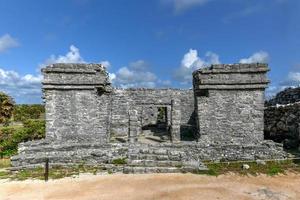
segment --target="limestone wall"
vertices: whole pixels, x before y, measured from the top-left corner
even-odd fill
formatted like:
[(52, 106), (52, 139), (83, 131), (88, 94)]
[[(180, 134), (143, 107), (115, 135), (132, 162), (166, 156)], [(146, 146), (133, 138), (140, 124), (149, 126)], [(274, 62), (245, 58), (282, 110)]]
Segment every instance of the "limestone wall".
[(264, 97), (264, 89), (267, 85), (268, 81), (265, 74), (268, 70), (267, 65), (261, 64), (235, 64), (231, 65), (213, 65), (209, 68), (201, 69), (193, 73), (194, 81), (194, 87), (196, 102), (197, 120), (200, 139), (205, 139), (216, 142), (230, 142), (239, 144), (246, 143), (255, 143), (263, 140), (263, 130), (264, 126), (263, 121)]
[(149, 89), (142, 88), (138, 89), (116, 89), (112, 92), (111, 113), (111, 121), (110, 130), (112, 134), (120, 136), (124, 136), (128, 135), (128, 113), (131, 109), (138, 111), (140, 127), (155, 123), (157, 119), (157, 107), (167, 107), (168, 120), (169, 120), (168, 124), (171, 124), (171, 101), (174, 99), (180, 99), (180, 104), (179, 108), (181, 113), (180, 122), (182, 128), (193, 127), (195, 126), (194, 115), (193, 116), (194, 108), (194, 101), (193, 90), (167, 89)]
[(280, 92), (274, 97), (266, 102), (266, 105), (269, 106), (275, 106), (277, 104), (284, 105), (292, 103), (299, 102), (300, 100), (300, 87), (296, 87), (298, 88), (288, 88)]
[(296, 148), (299, 146), (300, 134), (300, 87), (296, 88), (288, 88), (280, 92), (273, 98), (265, 102), (266, 108), (264, 114), (264, 121), (265, 126), (264, 131), (265, 135), (265, 139), (269, 139), (273, 140), (277, 142), (283, 143), (285, 148)]
[(263, 104), (264, 98), (263, 91), (259, 90), (252, 90), (248, 91), (240, 90), (237, 91), (233, 90), (209, 90), (209, 97), (197, 97), (198, 105), (198, 110), (199, 126), (201, 138), (207, 137), (209, 139), (215, 141), (231, 141), (235, 143), (247, 143), (253, 141), (263, 141)]
[(285, 148), (296, 148), (299, 146), (300, 132), (300, 102), (292, 104), (279, 106), (271, 106), (266, 108), (265, 111), (265, 139), (271, 139), (277, 142), (283, 142)]
[(55, 64), (43, 69), (43, 73), (45, 78), (43, 82), (43, 86), (46, 114), (46, 138), (50, 140), (61, 141), (97, 141), (101, 143), (107, 141), (107, 136), (108, 128), (110, 96), (104, 91), (109, 85), (107, 81), (107, 75), (104, 69), (101, 65), (93, 64)]

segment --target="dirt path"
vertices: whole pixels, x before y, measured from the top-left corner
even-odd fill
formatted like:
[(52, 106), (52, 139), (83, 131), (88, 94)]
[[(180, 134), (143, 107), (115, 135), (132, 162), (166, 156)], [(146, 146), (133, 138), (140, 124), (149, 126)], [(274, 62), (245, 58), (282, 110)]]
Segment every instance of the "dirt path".
[(0, 200), (34, 200), (38, 199), (53, 200), (63, 200), (67, 199), (78, 200), (113, 200), (132, 199), (141, 200), (160, 199), (171, 200), (180, 199), (184, 200), (193, 199), (201, 199), (205, 200), (212, 199), (245, 200), (253, 199), (262, 200), (275, 200), (300, 199), (300, 175), (292, 174), (270, 177), (263, 175), (256, 177), (250, 177), (234, 175), (224, 175), (216, 177), (188, 174), (160, 174), (132, 175), (117, 174), (113, 175), (86, 175), (79, 178), (68, 178), (57, 180), (52, 180), (46, 183), (42, 181), (30, 181), (16, 182), (0, 181)]

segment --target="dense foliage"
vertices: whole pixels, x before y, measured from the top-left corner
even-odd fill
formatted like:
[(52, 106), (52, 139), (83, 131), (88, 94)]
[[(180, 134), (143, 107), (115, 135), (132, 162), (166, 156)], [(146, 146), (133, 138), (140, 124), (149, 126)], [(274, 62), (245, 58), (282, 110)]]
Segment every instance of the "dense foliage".
[(38, 104), (29, 105), (25, 104), (21, 104), (23, 105), (16, 105), (13, 114), (13, 120), (16, 121), (25, 121), (29, 119), (37, 119), (44, 118), (45, 109), (44, 105)]
[(0, 123), (7, 125), (13, 113), (14, 107), (14, 101), (11, 97), (4, 93), (0, 92)]
[(17, 153), (17, 147), (20, 142), (24, 142), (32, 140), (44, 138), (45, 136), (45, 121), (43, 120), (25, 120), (23, 123), (23, 128), (22, 126), (18, 127), (4, 127), (0, 128), (0, 156), (2, 157), (6, 156), (10, 156), (16, 153)]

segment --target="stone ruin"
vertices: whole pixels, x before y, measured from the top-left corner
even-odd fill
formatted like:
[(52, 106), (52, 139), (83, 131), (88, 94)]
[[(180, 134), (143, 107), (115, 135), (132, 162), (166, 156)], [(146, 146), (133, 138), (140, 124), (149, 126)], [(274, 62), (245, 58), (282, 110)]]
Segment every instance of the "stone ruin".
[[(54, 64), (43, 69), (44, 80), (42, 81), (46, 112), (46, 138), (38, 141), (30, 141), (19, 145), (18, 155), (11, 158), (13, 167), (24, 168), (41, 166), (48, 157), (51, 166), (60, 165), (73, 165), (77, 163), (84, 163), (88, 165), (102, 165), (114, 171), (122, 171), (126, 173), (169, 172), (180, 172), (205, 169), (203, 161), (223, 161), (269, 159), (285, 158), (286, 154), (283, 150), (282, 145), (269, 140), (264, 140), (264, 91), (270, 81), (265, 77), (269, 67), (265, 64), (232, 64), (228, 65), (220, 64), (197, 70), (193, 72), (193, 89), (125, 89), (112, 88), (105, 68), (100, 64)], [(124, 159), (127, 163), (123, 165), (114, 165), (116, 159)]]
[(287, 88), (279, 93), (275, 96), (264, 103), (266, 107), (265, 109), (264, 116), (265, 125), (264, 132), (265, 138), (270, 139), (274, 141), (279, 143), (283, 143), (285, 149), (296, 150), (298, 147), (300, 151), (300, 86), (295, 88)]

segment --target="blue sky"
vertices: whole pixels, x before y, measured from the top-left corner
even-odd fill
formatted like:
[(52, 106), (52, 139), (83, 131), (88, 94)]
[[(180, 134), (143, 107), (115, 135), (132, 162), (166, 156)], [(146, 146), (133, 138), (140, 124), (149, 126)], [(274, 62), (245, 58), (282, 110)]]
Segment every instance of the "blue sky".
[(17, 103), (41, 103), (40, 68), (48, 64), (59, 62), (89, 62), (102, 63), (108, 67), (114, 85), (120, 87), (170, 87), (191, 88), (191, 71), (215, 63), (262, 62), (268, 62), (271, 69), (269, 77), (272, 82), (267, 92), (268, 96), (285, 87), (300, 85), (300, 1), (296, 0), (126, 0), (28, 0), (24, 1), (10, 0), (0, 0), (0, 90), (8, 93), (15, 98)]

